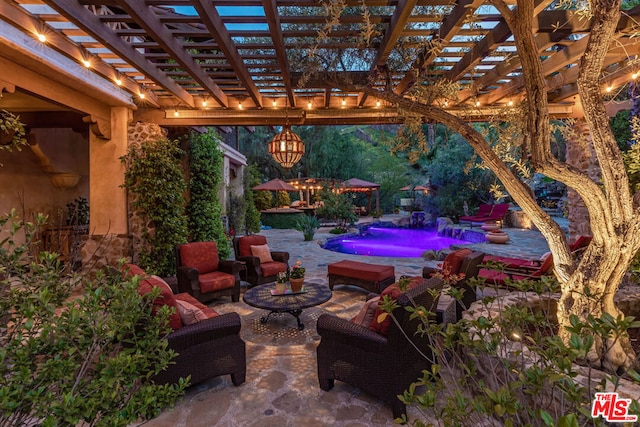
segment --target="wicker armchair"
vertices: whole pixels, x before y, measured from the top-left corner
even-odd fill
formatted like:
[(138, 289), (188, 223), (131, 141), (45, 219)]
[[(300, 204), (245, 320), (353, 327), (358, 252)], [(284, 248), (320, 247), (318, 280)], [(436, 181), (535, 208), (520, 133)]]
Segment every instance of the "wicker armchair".
[[(178, 383), (179, 379), (191, 376), (190, 384), (193, 385), (210, 378), (230, 374), (232, 383), (237, 386), (243, 383), (246, 377), (246, 356), (245, 343), (240, 336), (241, 324), (240, 316), (235, 312), (220, 314), (201, 303), (188, 293), (174, 295), (168, 285), (159, 278), (147, 275), (143, 269), (134, 264), (127, 264), (122, 272), (115, 272), (126, 276), (139, 275), (142, 279), (139, 283), (139, 292), (143, 295), (150, 292), (155, 288), (160, 288), (160, 294), (153, 302), (153, 306), (157, 308), (166, 305), (173, 311), (169, 319), (169, 325), (172, 330), (166, 337), (169, 347), (178, 353), (165, 370), (152, 378), (156, 384)], [(196, 323), (187, 325), (182, 322), (178, 307), (179, 301), (185, 302), (200, 309), (207, 318)]]
[(411, 383), (422, 377), (422, 371), (430, 369), (434, 357), (429, 346), (429, 337), (414, 335), (417, 330), (417, 320), (410, 320), (410, 314), (404, 308), (413, 302), (434, 312), (437, 305), (437, 298), (433, 299), (428, 289), (442, 287), (442, 281), (437, 278), (432, 278), (400, 295), (396, 302), (400, 305), (392, 312), (401, 327), (413, 340), (424, 356), (418, 352), (392, 321), (387, 338), (365, 327), (329, 314), (322, 314), (317, 322), (317, 329), (321, 339), (317, 352), (317, 363), (319, 384), (322, 390), (329, 391), (333, 386), (336, 379), (353, 385), (391, 404), (394, 418), (406, 414), (406, 405), (398, 399), (397, 395), (406, 391)]
[[(453, 270), (450, 269), (449, 274), (464, 274), (464, 278), (453, 285), (458, 289), (462, 290), (463, 294), (461, 299), (456, 302), (456, 322), (461, 319), (463, 311), (467, 310), (472, 303), (476, 301), (477, 297), (475, 288), (471, 287), (467, 282), (467, 279), (477, 277), (480, 269), (479, 265), (483, 262), (484, 253), (477, 251), (472, 252), (464, 249), (451, 253), (448, 257), (455, 257), (456, 253), (465, 255), (457, 265), (459, 265)], [(428, 267), (423, 267), (423, 278), (430, 278), (436, 273), (442, 271), (438, 268)], [(447, 267), (447, 260), (445, 259), (442, 266)], [(440, 322), (444, 319), (438, 318), (437, 320)], [(451, 264), (456, 264), (456, 261)]]
[(275, 281), (279, 272), (286, 272), (289, 268), (288, 264), (289, 256), (288, 252), (269, 251), (272, 262), (261, 262), (259, 257), (252, 255), (251, 246), (267, 245), (266, 237), (262, 235), (249, 235), (234, 238), (233, 244), (236, 261), (242, 261), (246, 263), (246, 281), (254, 286)]
[(182, 377), (191, 376), (190, 384), (195, 384), (214, 377), (230, 374), (232, 382), (236, 387), (245, 382), (246, 372), (246, 362), (245, 343), (240, 336), (241, 322), (240, 317), (237, 313), (233, 312), (216, 316), (191, 325), (187, 325), (167, 335), (169, 347), (179, 354), (167, 368), (153, 379), (156, 384), (176, 383)]
[(216, 242), (211, 240), (210, 242), (196, 242), (176, 245), (175, 250), (178, 287), (179, 292), (187, 292), (199, 301), (205, 303), (222, 296), (231, 296), (233, 302), (238, 302), (240, 294), (240, 274), (241, 264), (235, 261), (219, 259)]

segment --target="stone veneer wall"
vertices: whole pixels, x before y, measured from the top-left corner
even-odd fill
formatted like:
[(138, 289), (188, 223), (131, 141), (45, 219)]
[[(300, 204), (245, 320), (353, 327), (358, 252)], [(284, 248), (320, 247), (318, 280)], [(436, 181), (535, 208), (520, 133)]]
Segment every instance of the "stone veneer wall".
[(118, 265), (118, 261), (123, 258), (128, 261), (131, 260), (132, 254), (131, 240), (130, 236), (121, 234), (109, 234), (105, 235), (90, 235), (84, 236), (81, 250), (82, 268), (83, 272), (96, 271), (108, 265), (115, 267)]
[[(152, 228), (140, 214), (133, 209), (132, 204), (134, 200), (132, 196), (128, 195), (128, 202), (129, 232), (131, 238), (131, 252), (132, 262), (137, 263), (140, 251), (143, 246), (142, 233), (142, 229), (147, 228), (152, 232)], [(160, 139), (167, 138), (167, 131), (156, 124), (152, 123), (144, 123), (138, 122), (129, 126), (128, 133), (128, 140), (129, 146), (134, 145), (139, 145), (143, 143), (156, 141)]]
[[(576, 122), (575, 126), (577, 137), (570, 141), (567, 141), (566, 150), (566, 159), (567, 163), (587, 173), (589, 177), (595, 181), (599, 181), (601, 174), (599, 164), (590, 138), (588, 129), (584, 120)], [(567, 204), (569, 224), (569, 239), (574, 240), (580, 235), (591, 235), (591, 231), (588, 211), (579, 195), (573, 190), (569, 188), (568, 191)]]

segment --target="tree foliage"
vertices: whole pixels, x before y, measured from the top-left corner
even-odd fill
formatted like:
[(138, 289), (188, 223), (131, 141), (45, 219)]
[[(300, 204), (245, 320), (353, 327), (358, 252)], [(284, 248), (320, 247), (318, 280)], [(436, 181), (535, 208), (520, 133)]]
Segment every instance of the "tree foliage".
[[(321, 71), (324, 80), (343, 90), (357, 91), (397, 106), (404, 118), (409, 155), (416, 155), (428, 149), (427, 139), (420, 136), (417, 124), (426, 121), (444, 124), (467, 141), (486, 165), (491, 169), (509, 194), (546, 238), (554, 258), (554, 271), (561, 285), (561, 298), (557, 314), (560, 325), (558, 334), (568, 341), (571, 314), (585, 321), (587, 314), (599, 318), (604, 312), (615, 318), (622, 315), (613, 298), (635, 254), (640, 248), (640, 212), (632, 196), (621, 153), (611, 130), (599, 82), (605, 58), (621, 16), (620, 0), (583, 3), (560, 2), (559, 7), (577, 8), (576, 13), (590, 17), (591, 32), (578, 68), (577, 90), (585, 120), (570, 126), (576, 143), (584, 131), (588, 131), (590, 144), (600, 167), (600, 177), (594, 180), (587, 173), (567, 164), (553, 153), (551, 139), (553, 131), (543, 65), (535, 37), (535, 8), (532, 0), (518, 0), (515, 7), (501, 0), (492, 3), (512, 34), (521, 71), (522, 86), (526, 93), (521, 105), (503, 109), (504, 114), (496, 115), (493, 129), (501, 139), (510, 139), (512, 148), (505, 152), (469, 121), (475, 107), (471, 104), (457, 103), (456, 115), (447, 109), (445, 100), (456, 103), (461, 83), (409, 69), (409, 75), (417, 81), (406, 90), (396, 92), (391, 84), (376, 85), (377, 78), (370, 78), (365, 84), (351, 80), (349, 71), (368, 61), (369, 46), (380, 36), (365, 3), (359, 6), (364, 22), (353, 33), (363, 47), (357, 50), (338, 50), (322, 49), (323, 35), (339, 28), (340, 15), (355, 9), (346, 2), (324, 2), (328, 17), (319, 33), (318, 42), (298, 64), (306, 69), (302, 82)], [(580, 260), (573, 259), (565, 235), (560, 227), (538, 204), (524, 178), (525, 167), (566, 185), (580, 196), (589, 214), (593, 239)], [(622, 335), (619, 339), (595, 339), (588, 363), (610, 370), (627, 369), (638, 363), (627, 336)], [(390, 54), (379, 78), (383, 79), (398, 71), (406, 73), (406, 63), (414, 63), (416, 49), (404, 49), (400, 43)], [(443, 46), (435, 44), (424, 48), (439, 53)]]

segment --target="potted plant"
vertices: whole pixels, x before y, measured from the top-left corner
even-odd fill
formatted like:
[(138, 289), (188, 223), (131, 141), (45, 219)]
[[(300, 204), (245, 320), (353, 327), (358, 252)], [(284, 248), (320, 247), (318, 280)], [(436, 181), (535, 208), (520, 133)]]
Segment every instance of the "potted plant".
[(301, 260), (298, 260), (291, 270), (289, 274), (289, 279), (291, 287), (291, 292), (301, 292), (304, 280), (306, 269), (301, 266)]
[(26, 131), (24, 123), (21, 122), (19, 116), (16, 115), (5, 110), (0, 110), (0, 148), (9, 149), (26, 144)]
[(286, 290), (287, 274), (286, 272), (279, 272), (277, 276), (275, 291), (278, 294), (284, 294)]

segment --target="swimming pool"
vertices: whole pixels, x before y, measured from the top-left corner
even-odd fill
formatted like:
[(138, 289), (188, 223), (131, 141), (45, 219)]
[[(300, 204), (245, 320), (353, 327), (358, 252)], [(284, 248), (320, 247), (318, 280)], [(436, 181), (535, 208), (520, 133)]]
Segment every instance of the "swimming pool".
[(392, 227), (384, 227), (370, 226), (359, 234), (354, 234), (329, 240), (323, 245), (324, 249), (343, 253), (367, 256), (412, 257), (420, 257), (423, 251), (448, 249), (453, 244), (466, 244), (471, 242), (454, 238), (438, 236), (436, 230), (413, 229)]

